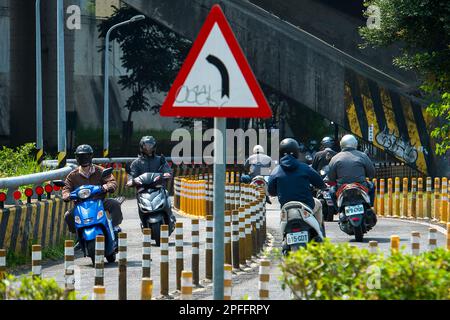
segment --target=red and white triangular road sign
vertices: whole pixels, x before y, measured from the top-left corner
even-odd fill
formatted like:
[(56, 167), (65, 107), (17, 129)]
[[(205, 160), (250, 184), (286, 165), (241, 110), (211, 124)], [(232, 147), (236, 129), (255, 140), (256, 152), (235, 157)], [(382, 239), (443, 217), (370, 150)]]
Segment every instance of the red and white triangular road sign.
[(161, 116), (171, 116), (206, 118), (216, 117), (235, 118), (268, 118), (272, 116), (272, 111), (224, 15), (219, 5), (214, 5), (203, 26), (170, 90), (160, 111)]

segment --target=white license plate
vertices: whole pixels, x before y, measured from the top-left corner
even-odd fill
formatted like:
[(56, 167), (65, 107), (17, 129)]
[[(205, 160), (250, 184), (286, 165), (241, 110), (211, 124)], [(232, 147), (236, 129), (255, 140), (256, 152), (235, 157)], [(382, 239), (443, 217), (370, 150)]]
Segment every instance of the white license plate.
[(355, 206), (346, 206), (345, 208), (345, 212), (346, 216), (350, 216), (354, 215), (363, 214), (364, 212), (364, 206), (362, 205), (357, 205)]
[(306, 231), (301, 231), (303, 232), (289, 233), (288, 233), (286, 237), (287, 243), (289, 245), (303, 243), (308, 243), (309, 238), (308, 236), (308, 232)]
[(323, 197), (324, 195), (324, 199), (331, 199), (331, 195), (327, 193), (324, 193)]

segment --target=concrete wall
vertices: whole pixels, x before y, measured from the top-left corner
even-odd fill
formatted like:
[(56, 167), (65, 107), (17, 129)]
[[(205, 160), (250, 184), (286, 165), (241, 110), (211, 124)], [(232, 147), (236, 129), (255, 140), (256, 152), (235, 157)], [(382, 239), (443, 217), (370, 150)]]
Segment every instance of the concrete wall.
[(0, 0), (0, 136), (9, 135), (9, 72), (10, 68), (9, 67), (10, 29), (8, 5), (8, 0)]

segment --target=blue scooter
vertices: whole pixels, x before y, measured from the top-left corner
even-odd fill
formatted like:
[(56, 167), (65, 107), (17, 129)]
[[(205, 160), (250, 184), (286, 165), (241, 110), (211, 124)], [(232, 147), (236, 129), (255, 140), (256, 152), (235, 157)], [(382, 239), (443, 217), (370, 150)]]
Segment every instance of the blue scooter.
[[(104, 253), (108, 263), (113, 263), (116, 259), (116, 253), (118, 245), (112, 223), (105, 210), (101, 199), (91, 199), (95, 196), (103, 193), (101, 186), (88, 185), (84, 185), (71, 192), (70, 200), (76, 201), (74, 211), (75, 226), (78, 238), (85, 257), (90, 256), (93, 265), (95, 265), (95, 248), (96, 236), (101, 235), (105, 237), (105, 242)], [(112, 173), (113, 168), (107, 168), (102, 173), (102, 177), (106, 177)], [(54, 181), (54, 185), (64, 186), (64, 182), (60, 181)]]

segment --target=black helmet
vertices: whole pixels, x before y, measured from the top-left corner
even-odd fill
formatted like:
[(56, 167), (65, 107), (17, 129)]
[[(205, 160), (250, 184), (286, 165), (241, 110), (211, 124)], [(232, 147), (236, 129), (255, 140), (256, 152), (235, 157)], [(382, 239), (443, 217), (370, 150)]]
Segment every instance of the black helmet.
[(89, 145), (81, 145), (76, 148), (75, 155), (77, 162), (80, 166), (85, 167), (90, 166), (92, 163), (93, 154), (93, 150), (91, 146)]
[(321, 146), (323, 149), (328, 148), (332, 148), (334, 146), (335, 142), (336, 141), (332, 138), (327, 136), (328, 137), (324, 137), (321, 142)]
[(280, 154), (280, 158), (284, 157), (285, 155), (289, 154), (295, 157), (296, 158), (298, 158), (300, 150), (300, 147), (298, 143), (295, 139), (290, 138), (286, 138), (280, 142), (280, 146), (279, 148)]
[(156, 150), (156, 143), (157, 145), (156, 139), (152, 136), (145, 136), (141, 138), (139, 145), (140, 154), (143, 155), (152, 156), (155, 154)]

